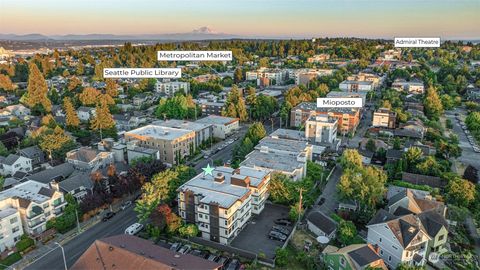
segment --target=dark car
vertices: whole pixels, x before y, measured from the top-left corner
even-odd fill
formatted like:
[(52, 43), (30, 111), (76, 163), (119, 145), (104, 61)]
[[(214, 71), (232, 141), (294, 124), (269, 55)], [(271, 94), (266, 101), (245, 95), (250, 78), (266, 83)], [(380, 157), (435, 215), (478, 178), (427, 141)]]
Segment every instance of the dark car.
[(238, 260), (237, 259), (233, 259), (228, 265), (226, 269), (229, 270), (237, 270), (239, 268), (240, 264)]
[(287, 237), (287, 236), (277, 231), (275, 231), (273, 230), (269, 232), (268, 237), (273, 240), (277, 240), (282, 242), (286, 241)]
[(273, 225), (275, 226), (272, 226), (272, 230), (275, 231), (279, 232), (287, 236), (290, 234), (290, 231), (286, 228), (282, 226), (277, 225)]
[(325, 201), (325, 197), (324, 199), (323, 197), (319, 200), (318, 205), (322, 205)]
[(115, 214), (114, 212), (108, 212), (103, 216), (102, 221), (107, 221), (116, 215)]
[(274, 222), (275, 224), (285, 226), (291, 226), (292, 224), (289, 220), (284, 218), (279, 218), (281, 219), (276, 219)]

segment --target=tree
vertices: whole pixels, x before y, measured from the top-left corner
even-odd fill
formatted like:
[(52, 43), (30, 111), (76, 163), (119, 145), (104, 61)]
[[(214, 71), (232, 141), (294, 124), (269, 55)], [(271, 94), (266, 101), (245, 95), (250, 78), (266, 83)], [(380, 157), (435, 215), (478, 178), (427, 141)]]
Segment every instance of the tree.
[(249, 86), (247, 89), (247, 91), (246, 104), (251, 106), (256, 104), (256, 91), (254, 87)]
[[(478, 183), (478, 169), (477, 169), (473, 166), (469, 164), (465, 170), (464, 173), (463, 178), (475, 184)], [(1, 146), (0, 148), (1, 150)], [(2, 155), (1, 153), (0, 155)]]
[(350, 221), (341, 220), (339, 226), (337, 239), (342, 245), (346, 246), (352, 244), (357, 234), (357, 231), (355, 225)]
[(118, 96), (118, 89), (117, 91), (118, 86), (114, 80), (109, 78), (110, 79), (106, 79), (106, 94), (107, 94), (112, 97), (114, 97)]
[(239, 67), (235, 69), (234, 74), (234, 83), (239, 83), (243, 81), (243, 72), (241, 68)]
[(54, 129), (43, 126), (32, 135), (38, 142), (39, 147), (45, 152), (49, 154), (50, 158), (57, 159), (64, 159), (66, 152), (71, 150), (75, 147), (75, 143), (69, 136), (65, 134), (64, 130), (57, 125)]
[(67, 127), (71, 127), (76, 128), (79, 126), (80, 122), (76, 111), (69, 97), (65, 97), (64, 100), (64, 108), (66, 119), (66, 123)]
[(86, 87), (79, 96), (79, 99), (84, 106), (92, 106), (98, 103), (98, 97), (99, 97), (101, 93), (97, 89), (90, 87)]
[(0, 74), (0, 90), (8, 91), (12, 91), (15, 90), (15, 87), (10, 79), (10, 77), (6, 75)]
[(115, 126), (115, 122), (112, 115), (111, 114), (107, 104), (106, 101), (102, 101), (97, 106), (95, 115), (90, 124), (91, 129), (97, 131), (102, 131), (114, 128)]
[(412, 169), (421, 159), (423, 155), (423, 154), (422, 150), (418, 147), (410, 147), (403, 155), (403, 159), (405, 160), (407, 167), (407, 168)]
[(425, 96), (424, 103), (424, 107), (425, 113), (429, 118), (438, 119), (443, 113), (443, 107), (442, 102), (438, 95), (437, 90), (432, 86), (430, 86), (427, 90)]
[(475, 185), (467, 180), (457, 177), (449, 182), (447, 195), (448, 199), (456, 204), (456, 205), (464, 207), (468, 207), (475, 199), (476, 192)]
[(81, 80), (78, 77), (74, 76), (71, 78), (70, 78), (67, 88), (70, 91), (74, 91), (72, 90), (78, 89), (76, 88), (82, 85), (82, 84)]
[(374, 140), (370, 138), (370, 140), (369, 138), (366, 144), (366, 149), (372, 152), (376, 152), (376, 145)]
[(231, 90), (227, 96), (227, 101), (226, 99), (225, 105), (226, 111), (225, 109), (222, 111), (222, 115), (230, 117), (239, 118), (241, 122), (246, 120), (248, 116), (246, 108), (245, 101), (236, 85), (233, 85)]
[(9, 152), (8, 150), (2, 142), (0, 142), (0, 156), (4, 156), (4, 157), (8, 156)]
[(280, 267), (287, 265), (289, 261), (289, 257), (290, 255), (287, 249), (279, 248), (277, 248), (275, 252), (275, 265), (279, 266)]
[(35, 63), (29, 63), (29, 71), (28, 84), (25, 102), (28, 107), (38, 112), (42, 113), (51, 111), (51, 101), (47, 98), (48, 90), (48, 86), (42, 74)]
[(262, 123), (260, 122), (255, 122), (249, 127), (245, 136), (245, 137), (250, 139), (254, 146), (255, 145), (263, 138), (266, 136), (266, 131)]
[(365, 168), (347, 168), (344, 172), (337, 187), (340, 196), (345, 199), (350, 199), (358, 201), (362, 205), (370, 207), (374, 207), (381, 200), (385, 190), (384, 186), (387, 180), (387, 176), (384, 171), (373, 166), (369, 166)]
[(342, 167), (346, 169), (350, 168), (350, 169), (354, 168), (358, 168), (362, 166), (362, 158), (358, 151), (355, 149), (346, 149), (343, 153), (340, 159), (340, 163)]
[(197, 236), (199, 232), (197, 225), (193, 224), (187, 224), (189, 225), (185, 225), (179, 228), (179, 234), (183, 237), (188, 238)]

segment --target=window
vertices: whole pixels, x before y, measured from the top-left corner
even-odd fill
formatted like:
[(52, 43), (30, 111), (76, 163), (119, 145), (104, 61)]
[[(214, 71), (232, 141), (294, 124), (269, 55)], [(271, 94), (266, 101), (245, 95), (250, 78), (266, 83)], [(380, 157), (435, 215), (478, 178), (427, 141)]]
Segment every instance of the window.
[(12, 229), (12, 233), (14, 233), (18, 231), (19, 231), (19, 227), (17, 226)]
[(199, 216), (199, 218), (203, 218), (203, 214), (198, 214)]
[(383, 255), (383, 250), (380, 250), (380, 254)]
[(10, 224), (13, 224), (18, 222), (18, 218), (17, 217), (13, 217), (15, 218), (10, 219)]
[(4, 238), (4, 237), (3, 233), (0, 233), (0, 240)]
[(382, 238), (379, 238), (379, 242), (382, 242)]
[(392, 248), (396, 250), (398, 250), (398, 248), (394, 245), (392, 245)]
[(47, 203), (46, 202), (43, 206), (44, 210), (46, 208), (48, 208), (49, 204)]
[(391, 261), (392, 257), (390, 255), (388, 258), (389, 263)]
[(346, 263), (345, 259), (343, 258), (345, 257), (341, 257), (340, 260), (340, 264), (345, 267)]
[(440, 235), (438, 239), (438, 241), (442, 241), (443, 240), (445, 235)]

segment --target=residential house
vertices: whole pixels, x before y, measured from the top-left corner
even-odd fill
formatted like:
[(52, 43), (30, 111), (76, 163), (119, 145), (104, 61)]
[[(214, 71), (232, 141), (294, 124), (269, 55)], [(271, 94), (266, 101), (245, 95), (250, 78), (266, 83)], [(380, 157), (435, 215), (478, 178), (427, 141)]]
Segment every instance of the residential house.
[(0, 209), (11, 208), (15, 209), (20, 215), (24, 232), (34, 236), (39, 236), (47, 229), (46, 222), (51, 219), (62, 215), (67, 202), (65, 200), (62, 192), (59, 191), (58, 185), (53, 184), (49, 185), (29, 180), (4, 191), (0, 192)]
[(316, 237), (320, 236), (327, 237), (330, 241), (335, 237), (337, 229), (337, 223), (329, 217), (323, 213), (319, 211), (312, 211), (307, 217), (307, 227)]
[(95, 108), (91, 107), (88, 107), (82, 106), (77, 109), (77, 113), (79, 120), (84, 121), (88, 121), (95, 116), (96, 113)]
[[(252, 209), (252, 205), (256, 206), (259, 214), (268, 196), (268, 186), (270, 179), (270, 174), (241, 167), (237, 170), (227, 167), (216, 167), (210, 175), (202, 173), (196, 176), (178, 188), (179, 214), (182, 219), (189, 223), (197, 224), (203, 238), (220, 243), (227, 244), (233, 240), (247, 224), (253, 213)], [(256, 203), (253, 195), (251, 195), (257, 193), (257, 198)]]
[(325, 62), (325, 61), (330, 59), (330, 55), (328, 54), (320, 54), (309, 57), (307, 59), (308, 64), (309, 63), (320, 63)]
[(76, 149), (72, 150), (66, 153), (66, 157), (65, 161), (73, 165), (76, 169), (84, 171), (95, 171), (106, 167), (114, 162), (113, 153), (111, 152), (99, 151), (99, 150), (87, 147), (83, 147)]
[(359, 149), (358, 151), (362, 158), (362, 163), (366, 165), (372, 164), (371, 163), (372, 159), (375, 153), (367, 149)]
[(337, 247), (329, 245), (322, 251), (321, 258), (328, 270), (353, 270), (376, 269), (381, 269), (386, 270), (388, 269), (383, 259), (379, 256), (377, 248), (370, 244), (354, 244), (339, 249)]
[(200, 257), (188, 254), (181, 254), (163, 247), (152, 242), (135, 236), (124, 234), (101, 239), (97, 239), (80, 257), (73, 265), (70, 270), (82, 270), (87, 269), (91, 270), (122, 269), (149, 269), (174, 270), (191, 269), (220, 270), (223, 266), (219, 263), (213, 262)]
[(409, 93), (410, 94), (423, 94), (424, 92), (424, 86), (423, 82), (419, 81), (406, 81), (402, 79), (396, 79), (392, 84), (392, 88), (399, 91), (405, 91)]
[(404, 153), (404, 151), (403, 150), (389, 149), (386, 152), (386, 162), (387, 164), (391, 164), (396, 162), (402, 158)]
[(76, 173), (58, 183), (60, 190), (66, 194), (71, 194), (77, 201), (81, 201), (86, 195), (93, 192), (93, 188), (94, 186), (90, 173), (86, 172), (76, 172)]
[(75, 169), (73, 165), (69, 163), (63, 163), (61, 164), (53, 167), (33, 174), (28, 176), (27, 177), (28, 180), (31, 180), (45, 184), (48, 184), (52, 182), (60, 182), (66, 179), (75, 172)]
[(9, 175), (13, 175), (17, 172), (19, 171), (24, 172), (28, 172), (32, 171), (32, 160), (28, 158), (14, 154), (10, 154), (6, 157), (0, 157), (1, 172), (3, 176)]
[(379, 255), (389, 267), (394, 268), (403, 263), (410, 265), (419, 266), (425, 265), (427, 257), (427, 252), (428, 244), (431, 239), (421, 221), (416, 215), (410, 214), (398, 217), (382, 209), (381, 208), (367, 225), (368, 232), (367, 239), (367, 243), (377, 246), (379, 249)]
[(18, 154), (23, 157), (31, 159), (32, 167), (36, 167), (44, 163), (45, 163), (45, 155), (43, 151), (36, 145), (28, 147), (18, 150)]
[(427, 129), (421, 120), (415, 119), (416, 120), (411, 120), (406, 122), (406, 123), (400, 125), (400, 127), (394, 130), (394, 132), (395, 136), (413, 138), (422, 140), (424, 137), (426, 133)]
[(5, 110), (9, 111), (11, 114), (18, 118), (23, 119), (26, 117), (24, 116), (29, 116), (31, 113), (30, 109), (21, 104), (17, 104), (15, 105), (11, 105), (6, 107)]

